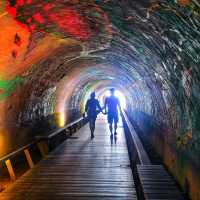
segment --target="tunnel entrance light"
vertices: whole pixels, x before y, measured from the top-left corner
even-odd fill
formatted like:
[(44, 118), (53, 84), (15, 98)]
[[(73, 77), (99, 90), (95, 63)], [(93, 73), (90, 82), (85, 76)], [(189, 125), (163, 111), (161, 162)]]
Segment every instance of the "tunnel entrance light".
[[(125, 96), (121, 91), (117, 90), (115, 92), (115, 96), (119, 99), (120, 103), (122, 109), (126, 109), (126, 97)], [(110, 96), (110, 91), (109, 90), (105, 92), (103, 96), (107, 97)]]

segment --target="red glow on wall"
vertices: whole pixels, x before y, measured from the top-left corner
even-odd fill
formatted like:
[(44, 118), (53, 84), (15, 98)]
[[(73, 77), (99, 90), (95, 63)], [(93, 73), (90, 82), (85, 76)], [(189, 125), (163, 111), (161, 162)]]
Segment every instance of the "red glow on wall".
[(29, 26), (30, 31), (33, 32), (36, 30), (36, 26), (33, 24)]
[(46, 3), (48, 4), (44, 5), (43, 9), (45, 10), (43, 11), (47, 11), (46, 12), (50, 10), (50, 9), (54, 7), (54, 4), (50, 3)]
[[(8, 0), (6, 8), (8, 12), (9, 13), (15, 18), (18, 24), (22, 27), (28, 29), (30, 33), (31, 32), (37, 31), (38, 28), (44, 30), (45, 30), (45, 26), (48, 22), (48, 24), (52, 23), (52, 24), (57, 26), (58, 29), (76, 38), (81, 40), (85, 40), (89, 39), (92, 35), (93, 34), (90, 28), (88, 23), (83, 16), (80, 15), (76, 10), (69, 8), (62, 8), (54, 9), (57, 8), (56, 3), (48, 3), (43, 5), (43, 9), (39, 12), (37, 11), (29, 16), (30, 17), (26, 18), (25, 22), (20, 22), (17, 18), (23, 16), (23, 13), (18, 13), (18, 9), (21, 7), (32, 3), (32, 0), (17, 0), (15, 4), (11, 6)], [(43, 25), (43, 28), (40, 26)]]
[[(17, 0), (18, 5), (17, 3), (16, 6), (10, 6), (9, 2), (7, 2), (6, 7), (6, 11), (12, 16), (14, 17), (12, 18), (16, 18), (17, 14), (17, 6), (23, 3), (23, 2), (20, 1), (19, 3)], [(20, 26), (25, 29), (28, 30), (27, 26), (26, 25), (22, 23), (17, 20), (16, 21), (19, 25)]]
[(37, 22), (41, 24), (45, 23), (45, 21), (42, 15), (38, 12), (39, 13), (35, 13), (33, 16), (33, 17)]
[(88, 25), (81, 16), (75, 10), (69, 9), (62, 9), (58, 11), (60, 12), (54, 13), (49, 13), (48, 16), (51, 21), (55, 23), (64, 31), (68, 33), (77, 38), (85, 40), (90, 38), (92, 35), (92, 34), (88, 26)]
[(183, 6), (187, 6), (187, 5), (191, 4), (192, 0), (178, 0), (177, 3)]
[(17, 14), (17, 10), (16, 7), (11, 7), (7, 2), (6, 8), (7, 12), (13, 16), (15, 18)]
[(25, 3), (25, 1), (23, 0), (17, 0), (16, 3), (17, 6), (23, 6)]

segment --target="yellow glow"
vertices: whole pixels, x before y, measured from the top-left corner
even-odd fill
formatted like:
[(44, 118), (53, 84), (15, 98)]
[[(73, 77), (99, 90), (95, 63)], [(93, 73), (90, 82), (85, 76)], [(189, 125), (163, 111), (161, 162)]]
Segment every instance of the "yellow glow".
[(6, 136), (8, 135), (6, 130), (4, 128), (0, 128), (0, 157), (4, 155), (7, 151), (9, 147), (9, 145), (8, 145)]
[[(3, 140), (3, 136), (0, 132), (0, 150), (4, 149), (3, 148), (3, 142), (4, 144)], [(1, 153), (1, 152), (0, 151), (0, 153)]]
[(58, 127), (64, 127), (66, 122), (66, 118), (65, 113), (58, 113), (55, 115), (56, 119), (56, 123)]

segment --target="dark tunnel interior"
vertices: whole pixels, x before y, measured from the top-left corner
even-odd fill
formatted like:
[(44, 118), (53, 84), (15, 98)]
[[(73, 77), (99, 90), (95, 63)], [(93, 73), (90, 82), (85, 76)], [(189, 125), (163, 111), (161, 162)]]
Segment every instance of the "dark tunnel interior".
[(0, 156), (3, 156), (29, 142), (38, 134), (63, 126), (67, 123), (76, 119), (81, 116), (84, 110), (84, 104), (92, 91), (96, 91), (99, 97), (109, 88), (114, 87), (120, 90), (125, 96), (129, 116), (142, 132), (142, 136), (153, 146), (169, 170), (175, 177), (183, 189), (188, 191), (192, 199), (200, 199), (200, 163), (199, 159), (200, 155), (200, 67), (200, 3), (196, 0), (45, 0), (2, 0), (0, 4), (0, 98)]

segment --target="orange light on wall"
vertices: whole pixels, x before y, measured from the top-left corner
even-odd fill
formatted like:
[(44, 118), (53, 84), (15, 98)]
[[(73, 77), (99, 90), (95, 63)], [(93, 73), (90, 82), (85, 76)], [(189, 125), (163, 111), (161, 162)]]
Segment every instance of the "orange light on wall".
[(5, 154), (5, 153), (9, 147), (8, 146), (6, 141), (4, 140), (6, 139), (5, 134), (6, 136), (4, 128), (0, 128), (0, 157)]
[(177, 0), (177, 3), (180, 5), (185, 6), (189, 5), (192, 1), (193, 0)]
[[(0, 151), (3, 149), (3, 142), (4, 144), (3, 140), (3, 136), (1, 132), (0, 134)], [(0, 153), (1, 153), (2, 152), (0, 152)]]

